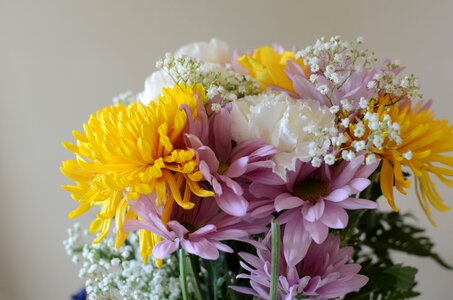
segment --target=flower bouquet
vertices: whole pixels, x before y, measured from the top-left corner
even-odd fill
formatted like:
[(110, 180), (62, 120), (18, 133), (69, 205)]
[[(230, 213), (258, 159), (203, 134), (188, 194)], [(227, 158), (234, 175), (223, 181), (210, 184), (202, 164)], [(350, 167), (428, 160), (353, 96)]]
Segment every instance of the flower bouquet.
[[(415, 75), (404, 75), (398, 62), (389, 60), (378, 61), (372, 52), (363, 48), (361, 37), (351, 44), (335, 37), (316, 41), (315, 45), (289, 51), (277, 45), (230, 53), (226, 44), (218, 40), (188, 45), (158, 61), (157, 70), (146, 80), (144, 91), (137, 95), (126, 93), (114, 98), (114, 104), (92, 114), (82, 131), (73, 131), (76, 143), (62, 143), (76, 158), (62, 162), (61, 171), (76, 184), (63, 186), (80, 205), (68, 215), (73, 219), (95, 208), (96, 215), (84, 234), (78, 224), (69, 230), (70, 237), (64, 243), (75, 263), (82, 262), (80, 277), (86, 279), (86, 292), (89, 299), (351, 299), (405, 299), (417, 296), (414, 268), (394, 262), (390, 253), (397, 251), (431, 258), (445, 268), (452, 268), (433, 251), (433, 244), (420, 228), (414, 225), (409, 214), (399, 214), (393, 191), (404, 194), (414, 187), (420, 206), (433, 224), (432, 208), (442, 212), (448, 210), (437, 190), (434, 179), (453, 187), (453, 157), (447, 155), (453, 150), (453, 128), (446, 120), (437, 120), (429, 109), (431, 101), (424, 101)], [(376, 200), (383, 195), (395, 212), (380, 211)]]

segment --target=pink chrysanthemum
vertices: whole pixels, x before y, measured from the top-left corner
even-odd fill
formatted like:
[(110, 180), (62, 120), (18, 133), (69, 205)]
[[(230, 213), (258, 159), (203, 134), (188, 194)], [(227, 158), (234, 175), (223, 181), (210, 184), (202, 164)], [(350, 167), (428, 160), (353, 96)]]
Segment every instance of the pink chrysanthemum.
[(252, 205), (255, 211), (250, 212), (251, 216), (256, 217), (272, 214), (272, 210), (281, 213), (278, 219), (281, 224), (285, 224), (283, 243), (285, 244), (285, 257), (289, 265), (295, 265), (301, 260), (305, 253), (300, 249), (307, 249), (312, 240), (319, 244), (327, 238), (329, 228), (342, 229), (348, 225), (348, 216), (345, 209), (373, 209), (378, 207), (375, 202), (365, 199), (354, 198), (354, 196), (365, 189), (371, 183), (368, 178), (377, 167), (378, 163), (370, 165), (363, 165), (364, 157), (360, 156), (349, 162), (344, 161), (334, 166), (323, 165), (317, 169), (309, 163), (298, 162), (294, 172), (288, 172), (286, 184), (276, 185), (263, 184), (255, 182), (250, 186), (250, 191), (256, 198), (262, 198), (257, 202), (262, 206)]
[(256, 246), (257, 242), (249, 238), (250, 235), (264, 232), (266, 227), (249, 223), (239, 218), (230, 216), (222, 212), (212, 198), (207, 198), (201, 199), (194, 196), (191, 200), (195, 205), (193, 209), (186, 210), (177, 205), (174, 205), (170, 214), (169, 219), (165, 224), (162, 220), (163, 207), (156, 207), (155, 194), (141, 196), (138, 200), (129, 201), (130, 205), (141, 219), (139, 220), (128, 220), (125, 224), (125, 231), (131, 231), (142, 229), (149, 230), (162, 238), (162, 241), (156, 244), (153, 249), (152, 253), (155, 258), (164, 259), (181, 247), (187, 252), (199, 256), (204, 259), (215, 260), (219, 258), (219, 251), (230, 252), (234, 250), (221, 242), (228, 240), (235, 240), (248, 242)]
[[(340, 240), (337, 236), (331, 235), (321, 244), (311, 243), (306, 254), (301, 262), (294, 266), (288, 265), (281, 252), (279, 265), (278, 296), (278, 300), (305, 299), (321, 300), (342, 297), (348, 293), (358, 290), (366, 284), (368, 280), (366, 276), (358, 274), (361, 268), (360, 264), (348, 264), (353, 251), (352, 247), (339, 248)], [(251, 288), (245, 287), (234, 286), (233, 289), (239, 292), (256, 296), (261, 299), (269, 299), (271, 275), (271, 250), (269, 240), (271, 235), (268, 235), (264, 242), (268, 246), (264, 249), (258, 249), (258, 257), (247, 253), (239, 254), (244, 261), (240, 265), (251, 274), (240, 274), (238, 278), (249, 279)], [(288, 246), (283, 243), (283, 247)]]
[(277, 151), (274, 147), (269, 145), (258, 139), (244, 141), (233, 147), (231, 133), (230, 108), (225, 106), (217, 112), (213, 113), (209, 119), (209, 125), (205, 124), (205, 128), (209, 128), (208, 139), (204, 140), (195, 134), (190, 133), (186, 134), (189, 146), (196, 151), (199, 164), (199, 168), (205, 179), (211, 184), (215, 194), (215, 198), (220, 208), (227, 213), (234, 216), (241, 217), (246, 214), (248, 206), (248, 202), (244, 195), (244, 191), (241, 183), (244, 179), (253, 180), (258, 176), (262, 181), (269, 176), (274, 176), (271, 171), (272, 163), (269, 159)]

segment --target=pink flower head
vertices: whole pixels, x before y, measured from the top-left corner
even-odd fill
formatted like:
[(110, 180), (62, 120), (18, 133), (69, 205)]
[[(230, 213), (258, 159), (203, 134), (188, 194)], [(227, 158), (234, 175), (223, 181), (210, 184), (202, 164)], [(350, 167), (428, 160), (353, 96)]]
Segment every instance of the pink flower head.
[[(351, 104), (357, 108), (359, 107), (359, 101), (361, 98), (370, 99), (375, 92), (373, 89), (368, 88), (368, 83), (373, 80), (378, 76), (382, 76), (387, 73), (396, 76), (403, 70), (399, 67), (395, 68), (391, 67), (391, 62), (385, 59), (382, 64), (375, 68), (364, 68), (361, 70), (353, 72), (344, 70), (353, 69), (352, 61), (345, 61), (345, 65), (341, 67), (342, 71), (337, 72), (340, 77), (344, 78), (340, 84), (332, 82), (330, 79), (326, 78), (325, 73), (320, 71), (311, 74), (316, 76), (316, 81), (312, 82), (307, 79), (303, 70), (294, 61), (288, 61), (285, 70), (288, 77), (292, 81), (293, 87), (296, 93), (296, 97), (302, 99), (311, 99), (319, 101), (323, 105), (329, 106), (336, 105), (340, 105), (342, 99), (347, 99), (351, 100)], [(324, 85), (327, 86), (329, 90), (333, 90), (332, 94), (326, 95), (320, 93), (319, 88)], [(321, 59), (320, 65), (324, 67), (327, 62)], [(326, 55), (319, 56), (326, 58)]]
[(155, 245), (152, 252), (155, 258), (164, 259), (181, 247), (187, 252), (201, 257), (205, 259), (216, 260), (219, 256), (219, 251), (230, 252), (234, 250), (221, 242), (228, 240), (235, 240), (248, 242), (256, 246), (257, 242), (249, 238), (250, 235), (261, 233), (266, 231), (266, 227), (258, 225), (251, 224), (239, 218), (230, 216), (220, 211), (214, 199), (210, 198), (202, 198), (193, 197), (192, 201), (196, 206), (190, 210), (185, 210), (178, 205), (173, 205), (169, 220), (166, 224), (162, 221), (163, 207), (156, 206), (156, 201), (154, 193), (149, 195), (142, 195), (139, 199), (129, 201), (130, 205), (141, 219), (139, 220), (129, 220), (125, 222), (125, 231), (131, 231), (141, 229), (149, 230), (162, 238), (162, 241)]
[(206, 142), (201, 139), (195, 134), (187, 134), (187, 138), (189, 146), (196, 151), (199, 164), (199, 168), (205, 179), (211, 184), (215, 194), (215, 198), (220, 208), (227, 213), (234, 216), (240, 217), (246, 214), (248, 206), (248, 202), (244, 196), (244, 191), (241, 183), (245, 180), (252, 180), (258, 177), (264, 180), (268, 177), (274, 177), (271, 170), (272, 162), (268, 159), (277, 152), (274, 147), (269, 145), (258, 139), (254, 139), (242, 142), (233, 147), (231, 135), (230, 107), (223, 107), (209, 118), (209, 137)]
[[(259, 201), (269, 212), (269, 204), (273, 203), (275, 211), (281, 213), (278, 219), (281, 224), (286, 224), (284, 230), (283, 241), (286, 246), (285, 251), (285, 257), (289, 265), (296, 265), (306, 255), (302, 249), (307, 249), (312, 240), (320, 244), (327, 238), (329, 228), (342, 229), (348, 225), (348, 215), (344, 209), (373, 209), (378, 207), (374, 201), (363, 199), (353, 198), (354, 195), (364, 190), (371, 182), (368, 178), (377, 167), (378, 162), (372, 165), (363, 165), (364, 156), (359, 156), (350, 162), (344, 161), (334, 166), (323, 165), (317, 169), (309, 163), (303, 163), (299, 161), (294, 172), (288, 172), (286, 184), (272, 186), (268, 184), (255, 183), (251, 185), (250, 192), (256, 197), (265, 199)], [(260, 209), (255, 206), (256, 211)]]
[[(339, 237), (330, 234), (322, 244), (311, 243), (304, 252), (306, 253), (300, 262), (294, 266), (288, 265), (281, 252), (279, 264), (278, 296), (278, 300), (304, 299), (309, 299), (320, 300), (325, 299), (340, 298), (349, 293), (360, 289), (367, 283), (368, 279), (366, 276), (358, 274), (361, 268), (360, 264), (348, 264), (353, 251), (352, 247), (339, 248), (340, 242)], [(238, 253), (245, 262), (241, 262), (241, 266), (251, 274), (241, 274), (237, 277), (250, 280), (251, 288), (245, 287), (234, 286), (233, 289), (239, 292), (256, 296), (261, 299), (269, 299), (270, 284), (271, 278), (271, 252), (270, 235), (268, 235), (264, 241), (266, 248), (262, 249), (258, 249), (258, 257), (247, 253)], [(282, 248), (288, 246), (283, 243)]]

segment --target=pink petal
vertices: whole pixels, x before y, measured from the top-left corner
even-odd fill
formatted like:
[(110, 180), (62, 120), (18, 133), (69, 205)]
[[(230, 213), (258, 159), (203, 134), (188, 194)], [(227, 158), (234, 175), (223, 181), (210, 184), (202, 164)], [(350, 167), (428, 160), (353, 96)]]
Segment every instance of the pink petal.
[(274, 201), (274, 206), (277, 212), (279, 212), (283, 210), (291, 209), (302, 206), (305, 203), (299, 198), (291, 195), (287, 193), (285, 193), (277, 196)]
[(220, 230), (214, 234), (209, 236), (213, 239), (220, 240), (225, 240), (236, 239), (249, 236), (248, 235), (248, 233), (246, 230), (238, 229), (228, 229), (224, 230)]
[(337, 189), (342, 187), (347, 184), (354, 178), (357, 171), (360, 167), (363, 162), (364, 158), (362, 154), (362, 156), (357, 156), (356, 158), (349, 162), (345, 161), (340, 164), (335, 170), (333, 176), (334, 180), (331, 185), (332, 190), (333, 189)]
[(356, 177), (367, 178), (376, 170), (380, 163), (380, 160), (377, 160), (376, 162), (370, 165), (366, 165), (362, 166), (358, 172), (357, 171)]
[(224, 161), (228, 160), (232, 150), (231, 128), (231, 124), (229, 112), (227, 109), (223, 108), (213, 116), (213, 124), (212, 128), (213, 132), (213, 136), (215, 144), (215, 150), (218, 156), (219, 160)]
[(370, 200), (357, 198), (350, 198), (346, 200), (339, 203), (340, 206), (346, 209), (374, 209), (378, 208), (378, 204), (375, 202)]
[(251, 217), (256, 218), (263, 218), (267, 217), (270, 219), (271, 216), (274, 211), (274, 207), (273, 203), (269, 203), (271, 204), (267, 204), (257, 207), (257, 208), (252, 210), (249, 212)]
[(326, 196), (322, 197), (325, 199), (334, 202), (339, 202), (349, 198), (350, 194), (346, 189), (341, 189), (341, 188), (333, 191)]
[(205, 179), (209, 182), (213, 181), (212, 180), (212, 176), (211, 171), (208, 164), (207, 165), (206, 161), (200, 161), (199, 164), (199, 169), (200, 171), (203, 175)]
[(266, 157), (272, 156), (278, 152), (276, 148), (274, 146), (270, 145), (266, 145), (258, 149), (249, 155), (251, 161), (256, 161), (261, 158)]
[(259, 297), (261, 296), (257, 294), (254, 289), (248, 287), (240, 286), (229, 286), (229, 288), (237, 292), (254, 296)]
[(311, 239), (308, 233), (304, 228), (303, 218), (299, 217), (296, 217), (286, 224), (284, 230), (283, 238), (284, 252), (284, 256), (289, 268), (292, 267), (299, 263), (303, 258), (307, 252), (311, 242)]
[(167, 221), (167, 226), (174, 231), (179, 238), (183, 238), (189, 231), (182, 225), (179, 222), (175, 221), (169, 221), (168, 223)]
[(248, 208), (248, 203), (246, 199), (242, 196), (235, 194), (231, 189), (224, 187), (222, 195), (215, 198), (220, 208), (225, 212), (233, 216), (240, 217), (245, 216)]
[(160, 259), (163, 259), (167, 257), (178, 249), (179, 245), (179, 239), (175, 239), (174, 241), (166, 240), (164, 240), (155, 245), (152, 251), (153, 256)]
[(319, 92), (314, 85), (302, 76), (298, 75), (300, 76), (295, 76), (292, 78), (293, 86), (296, 92), (301, 98), (306, 99), (311, 99), (319, 101), (322, 104), (327, 106), (328, 102), (327, 98), (320, 93)]
[(330, 205), (326, 205), (324, 213), (320, 220), (322, 223), (331, 228), (338, 229), (342, 229), (346, 227), (348, 223), (348, 216), (344, 209), (340, 206), (333, 204), (328, 204)]
[(206, 146), (202, 146), (202, 147), (196, 149), (198, 156), (199, 161), (205, 161), (207, 165), (209, 168), (209, 173), (214, 173), (218, 170), (219, 166), (219, 162), (215, 154), (212, 149)]
[(352, 179), (350, 183), (348, 184), (352, 187), (357, 191), (357, 193), (362, 191), (369, 186), (370, 182), (370, 180), (369, 179), (361, 178), (354, 178), (356, 179)]
[(327, 238), (328, 234), (328, 228), (326, 225), (319, 221), (311, 222), (304, 220), (303, 224), (305, 228), (311, 237), (317, 244), (321, 244)]
[(325, 285), (325, 286), (318, 288), (317, 292), (327, 298), (337, 298), (342, 296), (353, 291), (356, 291), (363, 287), (368, 281), (368, 277), (359, 274), (354, 276), (350, 280), (346, 281), (341, 281), (337, 280)]
[(189, 240), (185, 240), (181, 241), (181, 245), (184, 249), (186, 251), (190, 253), (201, 257), (202, 258), (210, 260), (215, 260), (219, 258), (219, 252), (215, 246), (206, 239), (202, 238), (204, 239)]
[(226, 185), (228, 187), (237, 195), (241, 195), (243, 194), (243, 190), (241, 186), (234, 180), (227, 176), (222, 175), (218, 175), (218, 179), (219, 177)]
[(223, 189), (222, 185), (218, 182), (217, 178), (213, 177), (212, 176), (211, 181), (208, 180), (211, 184), (215, 193), (217, 196), (221, 196), (223, 193)]
[(217, 230), (216, 226), (211, 224), (208, 224), (198, 229), (192, 233), (189, 234), (190, 238), (199, 238), (209, 233), (214, 232)]
[(242, 258), (240, 259), (242, 259), (250, 265), (257, 269), (261, 268), (262, 264), (262, 262), (257, 256), (250, 254), (246, 252), (241, 252), (237, 254)]
[(234, 161), (229, 167), (225, 175), (232, 178), (238, 177), (244, 174), (247, 170), (249, 159), (246, 155), (245, 157), (242, 157)]
[(252, 182), (249, 187), (249, 190), (252, 195), (258, 198), (274, 199), (275, 198), (279, 195), (283, 193), (285, 193), (285, 187), (279, 186), (271, 186), (271, 185)]
[(203, 145), (199, 138), (196, 136), (192, 134), (186, 134), (185, 136), (188, 142), (189, 147), (193, 149), (196, 149), (202, 146), (204, 146)]
[(324, 211), (325, 205), (324, 200), (321, 198), (318, 202), (313, 205), (309, 204), (304, 205), (302, 209), (302, 215), (303, 213), (305, 219), (310, 222), (313, 222), (319, 219), (322, 215)]
[(211, 241), (212, 244), (220, 251), (229, 253), (233, 253), (235, 251), (232, 248), (227, 245), (217, 241)]

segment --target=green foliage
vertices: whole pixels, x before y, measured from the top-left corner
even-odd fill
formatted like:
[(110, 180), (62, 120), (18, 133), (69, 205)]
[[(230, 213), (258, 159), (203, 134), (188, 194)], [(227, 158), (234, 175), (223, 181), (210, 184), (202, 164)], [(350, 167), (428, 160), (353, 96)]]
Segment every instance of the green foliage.
[(362, 263), (363, 268), (361, 273), (371, 278), (367, 285), (358, 292), (347, 295), (345, 299), (350, 300), (360, 300), (364, 299), (377, 300), (390, 300), (409, 299), (417, 296), (420, 294), (412, 289), (415, 287), (415, 276), (417, 272), (416, 268), (399, 265), (388, 266), (376, 264), (369, 260)]
[(413, 218), (410, 214), (386, 213), (376, 211), (371, 214), (368, 212), (364, 215), (363, 220), (359, 226), (358, 229), (366, 234), (366, 238), (362, 243), (373, 250), (375, 255), (389, 260), (390, 250), (394, 250), (422, 257), (427, 257), (432, 259), (446, 269), (453, 269), (437, 253), (433, 251), (434, 244), (429, 237), (425, 235), (425, 230), (414, 225), (410, 224), (409, 220)]
[[(434, 245), (423, 229), (412, 224), (413, 218), (410, 214), (401, 214), (393, 212), (383, 212), (376, 210), (350, 212), (349, 227), (336, 233), (341, 237), (343, 245), (349, 245), (355, 247), (354, 260), (362, 265), (361, 273), (369, 278), (368, 284), (358, 292), (347, 295), (345, 299), (352, 300), (370, 299), (375, 300), (398, 300), (414, 298), (420, 294), (415, 290), (417, 269), (412, 267), (394, 263), (391, 255), (393, 251), (403, 252), (409, 254), (432, 259), (444, 268), (453, 269), (433, 250)], [(382, 195), (376, 173), (371, 176), (372, 184), (359, 197), (368, 199), (376, 200)]]
[[(198, 257), (190, 255), (190, 267), (194, 279), (198, 284), (202, 295), (196, 300), (218, 300), (222, 299), (237, 300), (249, 300), (254, 298), (248, 295), (235, 292), (228, 287), (231, 285), (247, 285), (249, 281), (242, 282), (238, 282), (235, 277), (239, 274), (240, 267), (238, 263), (238, 258), (236, 252), (235, 254), (221, 253), (219, 259), (214, 261), (201, 259)], [(236, 264), (230, 264), (233, 260)]]

